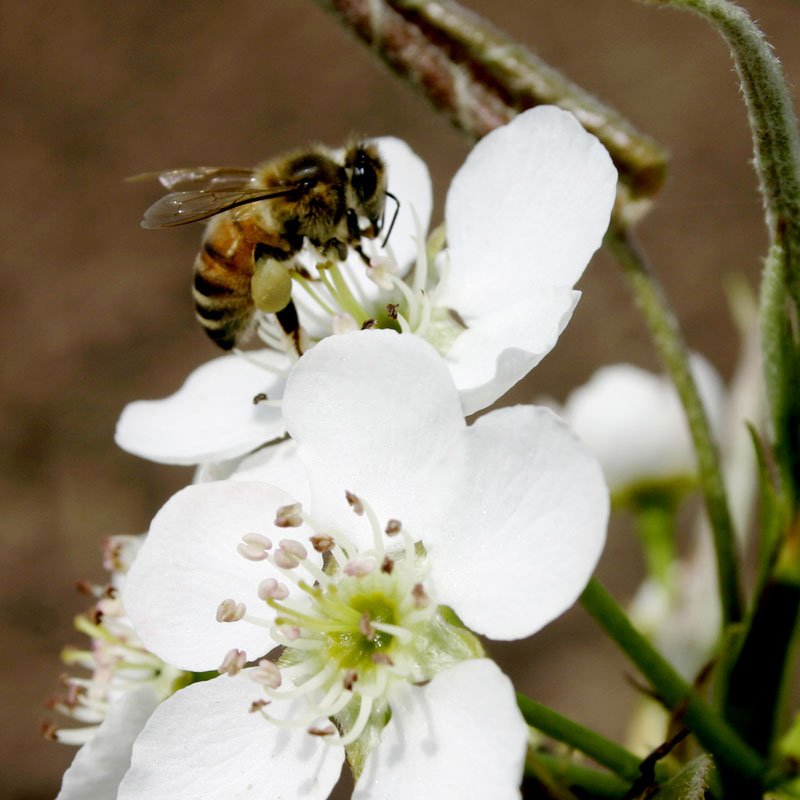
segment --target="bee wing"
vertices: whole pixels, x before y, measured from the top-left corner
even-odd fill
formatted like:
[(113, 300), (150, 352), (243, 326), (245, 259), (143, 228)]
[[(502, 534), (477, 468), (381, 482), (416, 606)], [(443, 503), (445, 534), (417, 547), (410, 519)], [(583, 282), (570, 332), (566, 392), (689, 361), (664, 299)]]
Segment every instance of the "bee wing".
[(298, 185), (289, 185), (271, 189), (262, 187), (231, 189), (213, 189), (171, 192), (158, 200), (146, 210), (141, 225), (147, 229), (154, 229), (177, 226), (205, 219), (221, 212), (246, 204), (293, 194), (298, 190)]
[(132, 176), (126, 180), (133, 181), (158, 180), (161, 185), (171, 191), (183, 191), (213, 189), (233, 189), (250, 187), (254, 176), (254, 170), (250, 168), (230, 167), (214, 167), (200, 166), (198, 167), (179, 168), (158, 172), (150, 172)]

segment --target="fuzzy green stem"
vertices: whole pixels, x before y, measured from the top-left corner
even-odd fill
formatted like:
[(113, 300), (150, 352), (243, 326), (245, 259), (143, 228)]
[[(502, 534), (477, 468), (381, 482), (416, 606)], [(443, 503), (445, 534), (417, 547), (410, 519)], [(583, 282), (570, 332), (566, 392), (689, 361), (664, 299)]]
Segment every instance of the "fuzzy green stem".
[(708, 20), (728, 44), (739, 77), (752, 131), (754, 147), (754, 162), (765, 203), (766, 219), (773, 243), (780, 237), (785, 239), (786, 257), (783, 266), (776, 264), (768, 268), (782, 273), (786, 284), (796, 303), (800, 302), (800, 137), (797, 120), (779, 63), (763, 34), (744, 9), (727, 0), (644, 0), (649, 2), (686, 8)]
[(669, 373), (684, 407), (697, 456), (699, 478), (714, 538), (720, 598), (724, 624), (742, 620), (742, 595), (733, 524), (726, 495), (719, 458), (706, 413), (689, 367), (688, 355), (677, 322), (652, 272), (648, 269), (644, 255), (626, 228), (612, 223), (605, 238), (605, 244), (617, 258)]
[(704, 747), (731, 770), (750, 780), (760, 780), (765, 770), (765, 763), (756, 751), (743, 741), (735, 731), (713, 711), (679, 675), (672, 667), (633, 626), (623, 611), (596, 579), (592, 578), (581, 596), (581, 604), (645, 676), (668, 708), (679, 713), (683, 722), (697, 737)]
[(529, 725), (550, 737), (583, 753), (626, 780), (632, 781), (639, 777), (639, 768), (641, 760), (625, 749), (597, 733), (517, 692), (517, 703), (525, 720)]

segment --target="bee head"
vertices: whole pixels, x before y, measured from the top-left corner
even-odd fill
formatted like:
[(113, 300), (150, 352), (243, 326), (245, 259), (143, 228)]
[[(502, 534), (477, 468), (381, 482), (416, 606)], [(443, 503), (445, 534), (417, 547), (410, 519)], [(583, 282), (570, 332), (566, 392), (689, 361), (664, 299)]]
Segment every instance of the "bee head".
[(373, 237), (379, 234), (382, 226), (385, 202), (387, 178), (385, 165), (374, 145), (359, 143), (348, 148), (345, 158), (345, 168), (348, 178), (348, 206), (354, 209), (359, 216), (366, 217), (372, 226), (367, 234)]

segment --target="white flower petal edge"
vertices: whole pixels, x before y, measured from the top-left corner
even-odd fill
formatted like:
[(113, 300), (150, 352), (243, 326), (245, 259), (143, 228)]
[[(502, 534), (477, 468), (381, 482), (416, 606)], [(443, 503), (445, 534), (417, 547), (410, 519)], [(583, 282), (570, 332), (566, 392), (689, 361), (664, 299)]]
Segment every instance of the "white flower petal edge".
[[(507, 125), (490, 133), (476, 145), (454, 179), (448, 193), (445, 214), (450, 265), (448, 281), (436, 290), (436, 306), (455, 309), (468, 327), (447, 354), (468, 414), (490, 405), (519, 380), (551, 350), (570, 317), (577, 298), (564, 291), (572, 288), (602, 241), (615, 199), (617, 173), (605, 148), (567, 112), (552, 106), (542, 106), (522, 113)], [(520, 298), (537, 305), (526, 318)]]
[(79, 749), (72, 763), (63, 776), (62, 786), (56, 800), (115, 800), (120, 782), (130, 766), (131, 752), (134, 742), (158, 703), (158, 699), (151, 687), (146, 686), (125, 693), (111, 706), (105, 719), (91, 740)]
[[(229, 598), (269, 612), (256, 592), (260, 580), (279, 573), (269, 563), (249, 561), (237, 553), (237, 545), (245, 534), (258, 533), (273, 539), (280, 530), (273, 525), (275, 510), (295, 501), (284, 492), (270, 485), (223, 481), (189, 486), (172, 497), (154, 518), (148, 535), (127, 577), (122, 598), (129, 617), (146, 648), (180, 669), (202, 671), (218, 668), (231, 648), (243, 649), (252, 658), (262, 655), (274, 646), (265, 628), (254, 625), (225, 624), (217, 621), (216, 613), (220, 603)], [(307, 538), (312, 532), (302, 526), (291, 531), (294, 538)], [(313, 551), (308, 557), (321, 564), (321, 558)]]
[(566, 327), (579, 300), (580, 292), (559, 287), (544, 287), (534, 291), (529, 298), (499, 311), (468, 322), (469, 326), (455, 341), (446, 358), (460, 395), (464, 414), (468, 416), (489, 406), (517, 383), (549, 353)]
[[(264, 393), (269, 397), (280, 397), (286, 379), (239, 356), (227, 355), (208, 362), (191, 373), (182, 387), (174, 394), (164, 399), (135, 401), (126, 406), (118, 422), (115, 437), (117, 444), (127, 452), (161, 463), (189, 465), (232, 458), (243, 454), (285, 433), (279, 409), (262, 403), (254, 403), (254, 396)], [(285, 371), (288, 365), (285, 354), (264, 350), (252, 355), (261, 362)]]
[(470, 629), (494, 639), (516, 639), (531, 635), (559, 616), (576, 601), (592, 574), (603, 549), (609, 512), (609, 493), (596, 460), (562, 420), (546, 408), (519, 406), (489, 413), (468, 428), (461, 447), (453, 447), (440, 464), (430, 485), (431, 494), (448, 491), (441, 484), (449, 485), (454, 502), (447, 506), (430, 503), (425, 543), (430, 555), (432, 584), (441, 601), (451, 606)]
[(431, 798), (457, 798), (461, 800), (514, 800), (520, 797), (520, 784), (527, 744), (527, 728), (517, 707), (512, 683), (488, 658), (462, 662), (422, 687), (402, 685), (392, 697), (392, 718), (382, 732), (381, 745), (370, 754), (353, 793), (353, 800), (399, 800)]
[[(684, 411), (674, 386), (666, 376), (655, 374), (630, 364), (615, 364), (598, 369), (587, 383), (572, 392), (564, 403), (563, 414), (600, 462), (612, 490), (620, 490), (637, 482), (691, 476), (695, 469), (695, 457)], [(697, 354), (690, 356), (690, 366), (714, 433), (719, 433), (725, 413), (725, 391), (721, 379), (709, 362)]]
[(473, 149), (455, 177), (448, 192), (445, 214), (453, 280), (445, 296), (460, 313), (479, 313), (486, 309), (494, 310), (507, 304), (507, 297), (530, 294), (535, 287), (548, 286), (572, 287), (601, 243), (615, 199), (617, 173), (606, 150), (594, 136), (586, 132), (573, 115), (554, 106), (541, 106), (520, 114), (508, 124), (489, 133)]
[[(304, 729), (279, 728), (265, 720), (259, 713), (248, 713), (251, 703), (263, 697), (258, 686), (244, 673), (231, 677), (225, 676), (189, 686), (176, 694), (158, 707), (134, 746), (131, 768), (119, 788), (119, 800), (243, 800), (247, 798), (294, 798), (305, 800), (322, 800), (327, 797), (338, 779), (344, 757), (344, 749), (327, 745), (319, 737), (309, 736)], [(280, 703), (270, 712), (278, 718), (295, 710), (290, 703)]]

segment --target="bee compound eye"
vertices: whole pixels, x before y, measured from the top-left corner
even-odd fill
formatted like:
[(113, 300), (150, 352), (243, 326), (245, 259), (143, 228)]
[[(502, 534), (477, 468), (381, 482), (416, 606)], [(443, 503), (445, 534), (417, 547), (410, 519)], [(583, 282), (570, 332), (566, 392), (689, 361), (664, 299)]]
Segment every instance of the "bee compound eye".
[(377, 187), (377, 174), (375, 168), (366, 155), (362, 152), (357, 156), (353, 171), (352, 184), (354, 189), (360, 200), (364, 202), (369, 199), (375, 194)]

